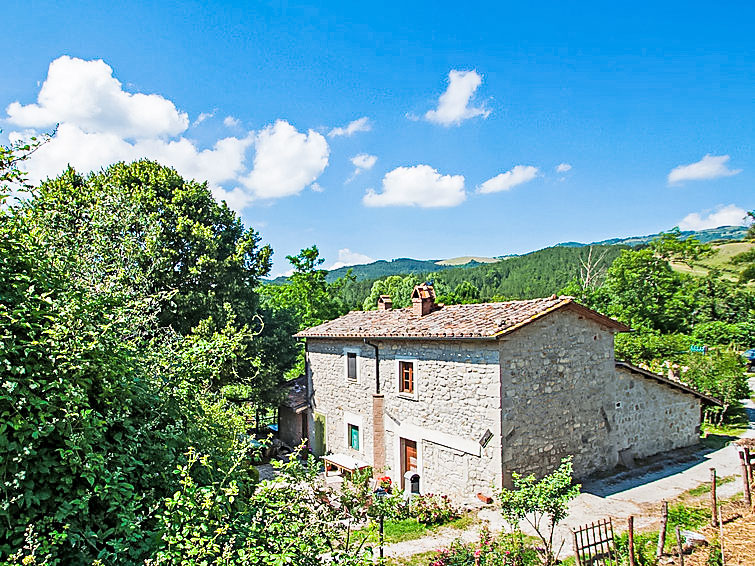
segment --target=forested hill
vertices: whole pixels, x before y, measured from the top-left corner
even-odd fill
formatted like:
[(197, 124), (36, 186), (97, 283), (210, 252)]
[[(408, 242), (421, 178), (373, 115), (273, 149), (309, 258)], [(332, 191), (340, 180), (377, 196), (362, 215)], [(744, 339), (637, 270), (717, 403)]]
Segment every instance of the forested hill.
[[(549, 296), (560, 291), (580, 275), (581, 262), (586, 261), (590, 252), (588, 248), (550, 247), (523, 255), (511, 257), (494, 264), (481, 265), (444, 271), (435, 275), (435, 281), (453, 290), (463, 281), (467, 281), (479, 289), (480, 297), (487, 300), (497, 297), (512, 299), (524, 299)], [(627, 246), (611, 245), (592, 246), (592, 255), (594, 259), (602, 257), (601, 266), (606, 269)]]
[(399, 258), (390, 261), (382, 260), (367, 264), (343, 267), (330, 271), (326, 278), (328, 282), (332, 282), (346, 275), (350, 268), (354, 276), (359, 280), (371, 280), (383, 278), (392, 275), (425, 274), (460, 266), (444, 265), (440, 265), (436, 263), (439, 260), (420, 260), (408, 258)]
[[(745, 237), (747, 233), (747, 228), (743, 226), (720, 226), (722, 227), (701, 230), (697, 231), (681, 231), (680, 235), (682, 239), (693, 237), (702, 243), (707, 243), (718, 240), (732, 240), (741, 239)], [(557, 244), (557, 246), (564, 247), (580, 247), (592, 245), (624, 245), (631, 246), (644, 245), (659, 237), (661, 234), (651, 234), (651, 235), (609, 239), (588, 244), (576, 242), (566, 242)]]

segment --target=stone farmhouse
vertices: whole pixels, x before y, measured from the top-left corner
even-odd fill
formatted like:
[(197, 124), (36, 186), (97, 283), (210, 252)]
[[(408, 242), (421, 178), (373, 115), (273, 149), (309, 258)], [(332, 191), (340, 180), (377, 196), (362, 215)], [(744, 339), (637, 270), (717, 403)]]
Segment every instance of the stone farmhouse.
[(702, 402), (718, 402), (677, 382), (614, 359), (614, 333), (630, 330), (625, 325), (576, 303), (570, 296), (495, 303), (444, 306), (436, 303), (433, 288), (427, 284), (414, 289), (411, 308), (392, 309), (390, 297), (381, 296), (376, 311), (356, 311), (296, 334), (306, 341), (306, 377), (306, 402), (299, 399), (280, 422), (289, 443), (306, 436), (315, 455), (338, 454), (364, 463), (402, 487), (406, 471), (419, 473), (421, 492), (445, 493), (460, 499), (491, 491), (491, 487), (510, 486), (512, 473), (544, 475), (557, 467), (561, 458), (572, 454), (576, 478), (664, 451), (697, 443)]

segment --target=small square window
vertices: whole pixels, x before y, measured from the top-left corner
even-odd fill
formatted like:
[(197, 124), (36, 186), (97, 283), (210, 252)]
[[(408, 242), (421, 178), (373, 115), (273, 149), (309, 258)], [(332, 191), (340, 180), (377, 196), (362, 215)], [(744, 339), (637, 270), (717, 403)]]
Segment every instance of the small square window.
[(349, 446), (356, 451), (360, 451), (359, 438), (359, 427), (355, 425), (349, 424), (348, 426), (348, 430)]
[(414, 394), (414, 362), (408, 361), (399, 361), (399, 390), (401, 393)]
[(351, 381), (357, 381), (357, 354), (353, 352), (347, 352), (347, 379)]

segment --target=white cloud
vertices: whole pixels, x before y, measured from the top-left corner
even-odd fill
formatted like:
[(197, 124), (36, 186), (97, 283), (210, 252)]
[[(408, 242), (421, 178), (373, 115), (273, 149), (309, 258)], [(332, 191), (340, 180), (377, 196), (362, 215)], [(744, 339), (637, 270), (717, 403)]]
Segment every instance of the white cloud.
[(539, 171), (537, 167), (531, 166), (518, 165), (509, 171), (500, 174), (482, 183), (478, 188), (478, 192), (484, 194), (510, 190), (516, 186), (530, 181), (534, 179), (538, 176)]
[(140, 139), (156, 137), (175, 136), (186, 130), (189, 124), (188, 114), (177, 110), (173, 102), (155, 94), (129, 93), (124, 91), (120, 82), (114, 78), (112, 68), (101, 60), (86, 61), (62, 55), (50, 64), (47, 78), (42, 85), (36, 104), (23, 105), (18, 102), (11, 103), (7, 108), (8, 120), (11, 124), (26, 128), (49, 128), (57, 123), (75, 123), (84, 133), (109, 133), (125, 138)]
[(283, 120), (279, 120), (258, 133), (255, 139), (256, 152), (253, 169), (243, 181), (244, 185), (258, 198), (277, 198), (297, 194), (317, 179), (327, 166), (330, 150), (325, 138), (320, 134), (312, 130), (306, 134), (298, 132), (292, 125)]
[[(222, 138), (203, 148), (183, 135), (189, 126), (188, 114), (178, 111), (172, 102), (160, 96), (125, 92), (109, 66), (100, 60), (88, 61), (64, 56), (51, 62), (47, 78), (42, 85), (36, 104), (23, 105), (16, 101), (8, 106), (8, 122), (26, 129), (9, 132), (9, 139), (21, 139), (49, 129), (59, 122), (57, 134), (25, 163), (31, 183), (59, 175), (69, 164), (84, 174), (118, 162), (147, 158), (175, 168), (182, 176), (208, 182), (213, 194), (239, 211), (257, 198), (271, 198), (295, 194), (314, 182), (327, 165), (329, 149), (324, 137), (314, 132), (300, 133), (288, 122), (280, 120), (259, 132)], [(199, 114), (195, 124), (209, 118), (215, 112)], [(229, 115), (223, 122), (227, 125), (238, 125), (236, 119)], [(256, 151), (252, 168), (248, 156), (253, 147)]]
[(371, 263), (375, 261), (374, 259), (369, 256), (356, 252), (352, 252), (349, 248), (346, 248), (338, 250), (338, 260), (331, 265), (327, 270), (334, 270), (342, 267), (354, 265)]
[(730, 170), (726, 164), (730, 159), (729, 155), (714, 156), (707, 153), (700, 161), (686, 165), (680, 165), (674, 168), (668, 175), (668, 183), (671, 184), (694, 180), (707, 180), (736, 175), (742, 171), (742, 169)]
[(240, 120), (230, 115), (224, 118), (223, 122), (224, 126), (228, 127), (229, 128), (236, 128), (240, 127)]
[(324, 192), (325, 189), (318, 183), (314, 182), (310, 187), (311, 191), (319, 193)]
[(334, 137), (345, 136), (349, 137), (358, 132), (364, 132), (372, 130), (372, 126), (368, 117), (362, 117), (351, 122), (345, 127), (338, 127), (334, 128), (328, 133), (328, 137)]
[(350, 159), (351, 163), (355, 166), (355, 168), (351, 176), (347, 179), (347, 183), (351, 181), (364, 171), (372, 169), (376, 163), (378, 158), (376, 156), (364, 153), (362, 153), (355, 156)]
[(199, 180), (206, 180), (213, 189), (225, 182), (231, 182), (244, 172), (245, 152), (252, 142), (251, 138), (225, 138), (217, 141), (211, 149), (200, 150), (190, 141), (183, 137), (175, 140), (145, 139), (131, 142), (113, 133), (105, 132), (87, 133), (75, 124), (61, 123), (55, 136), (38, 150), (27, 163), (31, 181), (37, 182), (60, 174), (69, 164), (81, 172), (92, 171), (119, 161), (131, 161), (142, 158), (152, 159), (177, 169), (182, 176)]
[(571, 170), (572, 168), (571, 164), (565, 163), (561, 163), (555, 168), (556, 172), (561, 173), (565, 173)]
[(368, 189), (363, 199), (364, 205), (372, 207), (395, 206), (417, 206), (425, 208), (434, 207), (450, 207), (458, 205), (466, 199), (466, 194), (464, 188), (464, 177), (460, 175), (440, 175), (438, 171), (427, 165), (418, 165), (411, 167), (399, 167), (387, 173), (384, 177), (382, 183), (382, 193), (377, 193), (372, 189)]
[(711, 228), (716, 228), (721, 226), (744, 225), (747, 213), (744, 209), (732, 204), (727, 205), (718, 205), (714, 210), (705, 210), (699, 213), (691, 213), (686, 216), (680, 221), (679, 226), (680, 230), (699, 230)]
[(198, 116), (192, 124), (192, 126), (196, 126), (200, 124), (206, 120), (213, 117), (215, 113), (214, 110), (213, 112), (205, 113), (204, 112), (199, 114)]
[(486, 118), (491, 112), (482, 106), (476, 107), (468, 105), (475, 92), (482, 82), (482, 77), (475, 71), (466, 71), (450, 70), (449, 75), (449, 84), (446, 90), (439, 98), (437, 109), (426, 112), (425, 119), (445, 126), (458, 125), (463, 121), (478, 116)]
[(362, 153), (355, 156), (350, 160), (355, 167), (360, 170), (369, 170), (375, 165), (377, 160), (377, 156)]

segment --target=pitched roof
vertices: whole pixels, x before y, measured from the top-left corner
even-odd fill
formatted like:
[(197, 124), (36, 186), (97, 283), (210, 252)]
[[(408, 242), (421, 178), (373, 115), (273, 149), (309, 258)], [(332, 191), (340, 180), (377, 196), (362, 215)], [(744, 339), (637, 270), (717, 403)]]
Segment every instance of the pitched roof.
[(617, 368), (622, 368), (648, 379), (651, 379), (663, 384), (693, 395), (712, 404), (722, 406), (723, 404), (719, 399), (705, 394), (691, 387), (680, 382), (649, 371), (629, 363), (618, 360), (615, 364)]
[(294, 336), (301, 338), (398, 338), (453, 339), (496, 339), (558, 309), (569, 308), (610, 328), (620, 331), (629, 331), (628, 326), (576, 303), (572, 297), (554, 297), (549, 298), (491, 303), (437, 306), (431, 313), (418, 317), (411, 308), (381, 311), (353, 311), (339, 318), (305, 330)]
[(286, 396), (281, 403), (282, 406), (292, 409), (295, 413), (300, 413), (308, 407), (307, 380), (305, 375), (300, 375), (300, 376), (287, 382), (282, 386), (289, 389)]

